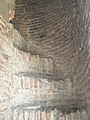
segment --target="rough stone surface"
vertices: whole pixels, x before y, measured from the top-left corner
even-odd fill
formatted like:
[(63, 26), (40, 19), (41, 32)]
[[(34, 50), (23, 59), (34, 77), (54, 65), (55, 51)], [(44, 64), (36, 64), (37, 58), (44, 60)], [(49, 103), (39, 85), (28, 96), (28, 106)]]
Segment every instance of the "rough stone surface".
[(0, 0), (0, 17), (3, 17), (5, 21), (7, 21), (8, 23), (8, 21), (13, 19), (14, 18), (14, 14), (15, 10), (14, 12), (15, 6), (14, 8), (15, 2), (15, 0)]
[[(53, 82), (48, 82), (47, 78), (42, 77), (46, 74), (48, 75), (52, 71), (53, 67), (52, 61), (49, 59), (43, 58), (39, 58), (39, 56), (31, 55), (30, 53), (26, 53), (22, 51), (21, 51), (15, 47), (14, 48), (13, 41), (14, 41), (18, 39), (23, 39), (19, 33), (15, 30), (11, 24), (8, 24), (1, 19), (0, 26), (0, 72), (0, 105), (1, 117), (6, 117), (5, 120), (10, 120), (12, 115), (12, 111), (15, 110), (19, 109), (17, 110), (31, 109), (29, 110), (45, 108), (46, 109), (52, 109), (56, 107), (57, 108), (63, 110), (69, 108), (67, 109), (72, 109), (74, 104), (72, 96), (72, 90), (71, 83), (70, 79), (63, 81), (59, 82), (51, 81)], [(40, 75), (43, 75), (43, 76), (37, 77), (38, 73), (37, 75), (38, 71)], [(16, 118), (18, 114), (16, 111), (15, 115)], [(29, 72), (29, 73), (27, 72), (28, 70)], [(24, 75), (27, 74), (29, 75)], [(68, 104), (67, 102), (68, 100)]]
[(77, 85), (74, 85), (78, 87), (78, 94), (79, 96), (83, 95), (81, 96), (86, 100), (86, 104), (88, 111), (88, 120), (90, 120), (90, 1), (88, 0), (77, 0), (77, 12), (79, 16), (80, 22), (80, 29), (81, 39), (82, 37), (81, 42), (82, 47), (83, 45), (84, 51), (87, 53), (85, 54), (84, 54), (86, 61), (86, 62), (83, 68), (81, 69), (84, 70), (81, 80), (77, 82)]
[[(90, 120), (90, 89), (89, 85), (90, 77), (90, 34), (90, 13), (90, 4), (89, 0), (67, 0), (57, 0), (53, 1), (49, 0), (41, 1), (43, 0), (17, 0), (14, 4), (14, 1), (10, 0), (2, 0), (0, 3), (0, 15), (1, 13), (0, 22), (0, 120)], [(18, 30), (14, 29), (12, 24), (5, 22), (10, 20)], [(13, 21), (10, 19), (13, 19), (14, 11), (13, 6), (15, 4), (15, 17)], [(5, 2), (6, 9), (3, 9), (2, 5)]]

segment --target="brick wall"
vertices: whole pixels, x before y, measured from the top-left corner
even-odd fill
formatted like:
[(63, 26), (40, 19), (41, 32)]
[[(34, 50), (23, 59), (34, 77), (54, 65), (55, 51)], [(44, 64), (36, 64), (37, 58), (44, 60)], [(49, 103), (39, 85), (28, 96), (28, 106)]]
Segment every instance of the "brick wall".
[[(90, 79), (90, 68), (89, 70), (90, 62), (90, 28), (89, 30), (90, 24), (90, 13), (89, 15), (90, 11), (90, 1), (88, 0), (77, 0), (77, 10), (78, 16), (80, 20), (80, 31), (81, 41), (81, 45), (84, 49), (84, 53), (83, 55), (86, 60), (85, 64), (84, 62), (84, 67), (81, 69), (84, 70), (81, 80), (78, 82), (77, 80), (77, 85), (79, 90), (78, 92), (79, 96), (81, 94), (86, 101), (86, 102), (88, 109), (90, 109), (90, 81), (89, 83)], [(90, 119), (90, 110), (87, 111), (89, 112), (88, 115), (88, 119)]]
[[(21, 48), (24, 43), (22, 42), (26, 40), (15, 30), (11, 24), (7, 23), (2, 19), (0, 17), (0, 120), (18, 120), (16, 119), (25, 120), (29, 120), (27, 119), (36, 120), (34, 119), (41, 120), (45, 119), (48, 120), (62, 120), (64, 119), (69, 120), (73, 119), (78, 120), (86, 120), (90, 118), (89, 115), (89, 107), (86, 110), (86, 106), (89, 106), (89, 100), (90, 102), (89, 83), (89, 69), (87, 69), (89, 66), (87, 61), (89, 61), (89, 52), (87, 52), (89, 49), (89, 37), (87, 33), (87, 30), (89, 34), (89, 28), (84, 26), (89, 26), (89, 22), (86, 23), (87, 17), (89, 21), (89, 17), (86, 16), (86, 12), (89, 13), (86, 11), (86, 7), (88, 11), (88, 2), (90, 1), (85, 1), (84, 5), (83, 2), (77, 4), (79, 7), (76, 7), (76, 2), (74, 0), (73, 2), (69, 0), (68, 2), (64, 1), (60, 6), (64, 8), (62, 11), (62, 13), (66, 6), (67, 8), (67, 13), (66, 18), (71, 15), (71, 23), (70, 30), (76, 30), (70, 34), (70, 31), (67, 32), (69, 33), (71, 38), (73, 34), (74, 36), (75, 34), (75, 39), (73, 39), (73, 42), (69, 44), (65, 44), (65, 40), (63, 46), (59, 52), (61, 52), (61, 54), (58, 54), (58, 50), (57, 50), (55, 58), (57, 65), (60, 64), (61, 66), (59, 59), (61, 55), (63, 51), (64, 45), (65, 47), (65, 57), (63, 58), (67, 58), (64, 62), (71, 57), (73, 53), (72, 50), (76, 50), (75, 53), (76, 57), (71, 60), (75, 59), (75, 65), (74, 74), (72, 77), (64, 79), (60, 81), (56, 82), (54, 77), (53, 74), (55, 68), (55, 73), (60, 72), (58, 68), (60, 68), (60, 66), (58, 66), (56, 70), (54, 64), (53, 58), (52, 60), (51, 57), (47, 58), (42, 58), (38, 55), (33, 55), (29, 52), (27, 52), (21, 49)], [(70, 24), (69, 25), (66, 19), (64, 21), (61, 25), (65, 24), (65, 28), (70, 29), (68, 28)], [(52, 11), (53, 9), (53, 5), (58, 9), (59, 6), (54, 5), (53, 2), (49, 1), (50, 2), (52, 6)], [(58, 47), (57, 44), (52, 43), (53, 47), (52, 51), (53, 51), (55, 51), (54, 46)], [(81, 13), (81, 7), (85, 7), (84, 14), (82, 11)], [(63, 67), (63, 72), (67, 71), (68, 67), (64, 68)], [(72, 2), (76, 9), (72, 10)], [(51, 40), (51, 36), (44, 45), (47, 46), (48, 40)], [(20, 7), (20, 3), (18, 2), (26, 2), (24, 1), (18, 1), (17, 3)], [(53, 34), (52, 30), (50, 30), (49, 35)], [(48, 19), (48, 20), (47, 24), (48, 24), (52, 21)], [(45, 3), (48, 7), (49, 3), (46, 2)], [(74, 68), (74, 63), (70, 65)], [(52, 22), (50, 25), (55, 27)], [(49, 30), (50, 28), (51, 27), (47, 25), (47, 26)], [(71, 46), (71, 50), (67, 46)], [(82, 19), (83, 14), (84, 15), (84, 19)], [(68, 6), (70, 3), (70, 9)], [(79, 19), (81, 23), (79, 25)], [(73, 48), (74, 46), (72, 45), (75, 45), (75, 49)], [(78, 14), (73, 14), (76, 13), (79, 12)], [(55, 21), (57, 19), (54, 19), (54, 23)], [(22, 9), (22, 7), (20, 8), (17, 9)], [(55, 78), (58, 75), (56, 74)], [(88, 118), (87, 119), (87, 114), (88, 114)], [(64, 32), (65, 36), (66, 32)], [(69, 39), (70, 43), (71, 39)], [(53, 56), (55, 53), (53, 52)], [(59, 55), (58, 59), (57, 55)], [(72, 70), (70, 66), (69, 66), (71, 70)], [(82, 5), (80, 8), (81, 3)], [(49, 8), (46, 9), (50, 10)], [(68, 38), (68, 35), (67, 36), (66, 38)], [(50, 54), (52, 55), (51, 51)], [(56, 40), (55, 37), (54, 40)], [(63, 18), (64, 20), (64, 15)], [(60, 27), (59, 30), (61, 29)], [(59, 35), (58, 38), (60, 37)], [(48, 53), (47, 51), (46, 54)], [(88, 109), (88, 113), (87, 112)]]
[(57, 108), (61, 108), (61, 110), (65, 110), (74, 108), (73, 107), (72, 95), (71, 90), (71, 83), (70, 79), (65, 80), (60, 82), (56, 82), (54, 81), (48, 82), (48, 78), (47, 75), (51, 76), (49, 75), (52, 73), (53, 67), (52, 60), (44, 58), (40, 58), (39, 56), (32, 55), (29, 53), (28, 53), (21, 51), (15, 47), (13, 45), (13, 41), (19, 39), (23, 39), (19, 33), (15, 30), (11, 24), (4, 22), (5, 21), (1, 19), (0, 24), (0, 52), (1, 50), (0, 55), (0, 117), (4, 117), (5, 120), (10, 120), (12, 115), (12, 111), (15, 110), (20, 109), (18, 110), (26, 109), (29, 107), (30, 111), (32, 109), (39, 109), (43, 108), (52, 109), (56, 107)]
[(33, 54), (37, 54), (41, 56), (42, 57), (47, 57), (52, 59), (54, 63), (54, 75), (56, 80), (67, 78), (71, 76), (74, 72), (74, 70), (76, 65), (78, 53), (78, 43), (79, 39), (78, 34), (78, 26), (76, 14), (76, 9), (75, 11), (76, 5), (76, 1), (74, 0), (62, 0), (64, 1), (59, 0), (53, 1), (48, 0), (42, 1), (44, 0), (28, 1), (30, 0), (24, 1), (25, 0), (21, 1), (16, 0), (15, 4), (15, 17), (13, 21), (11, 22), (13, 23), (15, 28), (20, 32), (25, 39), (21, 41), (17, 41), (19, 42), (14, 44), (23, 51), (29, 52), (27, 51), (29, 51)]

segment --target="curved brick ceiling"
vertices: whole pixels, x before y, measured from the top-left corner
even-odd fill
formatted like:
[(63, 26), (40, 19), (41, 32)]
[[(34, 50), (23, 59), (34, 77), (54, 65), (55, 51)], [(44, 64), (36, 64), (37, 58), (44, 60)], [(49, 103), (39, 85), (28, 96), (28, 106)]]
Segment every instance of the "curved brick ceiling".
[(82, 49), (79, 43), (80, 43), (79, 31), (78, 20), (76, 13), (76, 1), (74, 0), (28, 0), (16, 0), (15, 11), (15, 17), (13, 21), (11, 21), (14, 25), (16, 29), (20, 32), (25, 39), (18, 41), (20, 40), (15, 41), (14, 44), (17, 48), (25, 52), (31, 52), (32, 54), (36, 54), (40, 56), (41, 57), (52, 58), (54, 67), (53, 74), (55, 77), (55, 79), (64, 79), (72, 76), (75, 71), (77, 60), (78, 62), (78, 57), (79, 53), (78, 51), (82, 50)]
[[(0, 112), (1, 110), (0, 118), (4, 120), (4, 113), (5, 115), (5, 119), (29, 119), (31, 114), (33, 120), (38, 113), (38, 119), (45, 119), (43, 118), (50, 119), (46, 116), (49, 114), (51, 120), (52, 119), (50, 115), (52, 115), (54, 120), (59, 119), (59, 115), (58, 110), (63, 111), (64, 114), (60, 113), (60, 119), (73, 119), (77, 117), (77, 119), (87, 119), (87, 115), (86, 110), (88, 113), (88, 118), (90, 118), (90, 89), (89, 85), (90, 77), (90, 69), (88, 69), (89, 53), (88, 49), (89, 45), (87, 44), (89, 40), (88, 35), (89, 31), (89, 27), (83, 27), (85, 26), (89, 26), (89, 22), (86, 23), (87, 18), (86, 13), (89, 15), (87, 10), (85, 10), (85, 14), (80, 14), (83, 8), (89, 8), (85, 6), (87, 6), (88, 2), (80, 7), (76, 8), (76, 4), (74, 0), (66, 0), (60, 1), (62, 0), (52, 1), (33, 1), (27, 0), (29, 1), (16, 1), (16, 8), (15, 19), (12, 21), (17, 29), (21, 34), (21, 35), (14, 29), (13, 29), (11, 24), (9, 25), (5, 23), (1, 17), (0, 20), (0, 32), (1, 48), (0, 46), (1, 51), (0, 55), (1, 59), (0, 61), (1, 65), (1, 78), (0, 83), (1, 87), (1, 91), (0, 93), (1, 97)], [(57, 82), (52, 80), (50, 84), (45, 80), (53, 75), (54, 80), (62, 78), (66, 78), (71, 77), (71, 78), (61, 81)], [(37, 28), (38, 19), (39, 21), (40, 19), (41, 27)], [(82, 18), (79, 24), (84, 26), (79, 26), (78, 16)], [(80, 11), (79, 16), (76, 13), (76, 9)], [(12, 41), (16, 47), (13, 47)], [(32, 113), (32, 110), (35, 110), (34, 113)], [(53, 116), (56, 114), (57, 118)], [(44, 33), (42, 37), (39, 37)], [(38, 40), (36, 36), (39, 36)], [(33, 54), (38, 54), (36, 55), (30, 55)], [(90, 17), (88, 16), (88, 21)], [(23, 35), (25, 39), (22, 38)], [(44, 114), (42, 114), (42, 109)], [(31, 27), (34, 26), (34, 29)], [(82, 111), (83, 108), (85, 111)], [(10, 112), (10, 115), (7, 113)]]

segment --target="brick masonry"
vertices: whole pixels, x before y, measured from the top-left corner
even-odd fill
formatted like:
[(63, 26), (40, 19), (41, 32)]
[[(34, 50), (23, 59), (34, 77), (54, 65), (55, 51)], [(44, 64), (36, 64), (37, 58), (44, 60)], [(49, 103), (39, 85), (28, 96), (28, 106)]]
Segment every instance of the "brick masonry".
[(85, 1), (81, 0), (77, 0), (77, 10), (78, 16), (80, 20), (80, 34), (82, 35), (80, 35), (82, 39), (81, 40), (81, 45), (84, 49), (84, 53), (87, 53), (85, 54), (84, 55), (84, 59), (87, 61), (84, 63), (84, 67), (81, 69), (84, 70), (81, 80), (78, 82), (77, 83), (78, 89), (79, 87), (78, 95), (80, 95), (81, 97), (81, 94), (86, 101), (86, 105), (88, 109), (88, 120), (90, 120), (90, 66), (89, 68), (90, 64), (90, 13), (89, 15), (90, 11), (90, 1), (88, 0), (83, 0)]
[[(17, 49), (17, 48), (13, 46), (13, 41), (18, 39), (22, 39), (21, 35), (14, 29), (13, 28), (11, 24), (8, 24), (1, 19), (0, 26), (1, 24), (0, 31), (0, 44), (1, 42), (0, 51), (1, 49), (0, 56), (0, 100), (1, 105), (0, 103), (1, 118), (3, 114), (4, 115), (6, 115), (2, 117), (7, 117), (4, 119), (10, 120), (12, 115), (12, 110), (19, 109), (24, 108), (22, 109), (27, 109), (27, 107), (32, 106), (32, 105), (37, 108), (40, 107), (39, 109), (44, 108), (52, 108), (61, 106), (62, 110), (66, 107), (68, 106), (68, 109), (70, 109), (70, 102), (67, 104), (67, 100), (72, 102), (71, 97), (72, 93), (71, 92), (71, 82), (69, 79), (64, 81), (59, 82), (51, 81), (53, 82), (48, 82), (47, 78), (45, 78), (42, 76), (39, 77), (35, 76), (34, 75), (39, 75), (37, 74), (39, 71), (40, 75), (43, 75), (43, 72), (47, 74), (51, 73), (53, 68), (52, 61), (49, 59), (43, 58), (39, 58), (39, 56), (31, 55), (30, 53), (26, 53)], [(47, 64), (47, 67), (43, 67), (45, 63), (46, 66)], [(32, 73), (34, 73), (35, 74), (33, 75)], [(29, 73), (27, 72), (28, 70), (29, 72)], [(71, 108), (73, 107), (72, 105)]]
[[(61, 54), (57, 59), (57, 55), (59, 55), (58, 50), (56, 56), (54, 56), (56, 61), (53, 60), (52, 57), (41, 57), (41, 55), (32, 55), (32, 50), (31, 53), (21, 49), (26, 39), (22, 37), (18, 31), (14, 29), (10, 23), (5, 22), (5, 17), (4, 19), (3, 12), (0, 20), (0, 120), (56, 120), (89, 120), (90, 116), (89, 110), (90, 106), (89, 80), (89, 58), (89, 19), (89, 2), (90, 1), (86, 0), (85, 3), (76, 1), (78, 4), (73, 0), (73, 2), (69, 0), (67, 3), (65, 0), (60, 4), (64, 6), (68, 8), (67, 12), (70, 17), (70, 10), (72, 12), (72, 17), (71, 21), (72, 25), (71, 24), (70, 29), (75, 30), (75, 35), (74, 43), (71, 43), (70, 45), (73, 51), (73, 45), (75, 45), (75, 58), (72, 58), (75, 60), (75, 67), (73, 76), (70, 75), (70, 78), (67, 77), (59, 81), (55, 81), (56, 74), (60, 66), (55, 69), (55, 62), (60, 65), (59, 57), (61, 56), (63, 48), (66, 44), (63, 43), (63, 47), (61, 47)], [(69, 53), (71, 49), (68, 52), (68, 48), (66, 45), (65, 52), (65, 58), (67, 58), (64, 62), (69, 58), (68, 54), (72, 54), (74, 52)], [(21, 10), (20, 4), (26, 1), (22, 0), (23, 1), (16, 1), (19, 6), (18, 10)], [(50, 30), (52, 33), (48, 32), (48, 36), (52, 36), (54, 33), (54, 31)], [(63, 72), (66, 72), (68, 68), (66, 63), (66, 68), (63, 67)], [(72, 2), (74, 6), (79, 5), (72, 11), (72, 9)], [(52, 6), (53, 11), (54, 2), (49, 1)], [(57, 42), (56, 44), (52, 43), (53, 44), (58, 48)], [(45, 45), (46, 46), (51, 37), (47, 41)], [(49, 5), (48, 1), (44, 4)], [(67, 7), (70, 3), (70, 8)], [(83, 13), (82, 8), (85, 8)], [(64, 21), (64, 26), (67, 22)], [(74, 33), (71, 33), (71, 36), (74, 35)], [(74, 64), (72, 64), (73, 69), (74, 68)], [(35, 4), (31, 1), (32, 5)], [(59, 6), (57, 6), (56, 9), (57, 10)], [(9, 20), (8, 16), (6, 15), (8, 20)], [(49, 18), (47, 23), (49, 24)], [(49, 52), (46, 52), (48, 56)], [(56, 50), (53, 48), (52, 51)], [(78, 13), (74, 15), (73, 13)], [(11, 19), (13, 18), (13, 13)], [(52, 27), (53, 23), (49, 25), (51, 25)], [(68, 30), (68, 35), (70, 32)], [(49, 53), (52, 55), (52, 52)], [(9, 13), (11, 12), (7, 12), (7, 14)], [(53, 51), (53, 55), (55, 54)], [(8, 1), (11, 3), (13, 2)], [(49, 8), (46, 9), (50, 10)], [(68, 25), (65, 26), (69, 27)], [(64, 8), (62, 11), (63, 12)], [(35, 12), (37, 15), (36, 11)], [(53, 21), (53, 16), (52, 19)], [(88, 30), (88, 35), (87, 33)]]
[(54, 73), (53, 73), (55, 77), (54, 79), (65, 79), (72, 76), (74, 72), (76, 65), (77, 60), (77, 56), (79, 55), (78, 51), (79, 47), (78, 42), (79, 35), (78, 33), (79, 29), (77, 21), (76, 12), (76, 1), (74, 0), (65, 0), (61, 1), (61, 0), (52, 1), (48, 0), (42, 1), (43, 0), (32, 1), (26, 0), (28, 1), (20, 1), (16, 0), (15, 4), (15, 17), (12, 21), (12, 24), (13, 22), (15, 28), (20, 32), (25, 39), (21, 40), (23, 41), (18, 40), (15, 44), (20, 50), (28, 52), (30, 51), (33, 54), (37, 54), (41, 57), (51, 58), (53, 60), (54, 64)]

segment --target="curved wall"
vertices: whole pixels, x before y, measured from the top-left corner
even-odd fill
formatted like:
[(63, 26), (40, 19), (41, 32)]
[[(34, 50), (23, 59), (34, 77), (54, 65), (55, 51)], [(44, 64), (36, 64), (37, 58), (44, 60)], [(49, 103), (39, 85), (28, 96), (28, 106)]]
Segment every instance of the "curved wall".
[(18, 48), (19, 49), (25, 52), (29, 52), (29, 51), (33, 54), (37, 54), (41, 57), (45, 57), (50, 58), (53, 60), (54, 68), (53, 73), (55, 81), (56, 80), (67, 78), (71, 76), (74, 73), (77, 60), (78, 51), (79, 47), (79, 41), (78, 29), (79, 31), (78, 25), (76, 11), (76, 1), (74, 0), (57, 0), (51, 1), (53, 0), (48, 0), (42, 1), (44, 0), (26, 1), (20, 1), (16, 0), (15, 15), (15, 17), (13, 21), (12, 21), (15, 26), (15, 27), (22, 35), (25, 39), (26, 40), (18, 41), (17, 41), (14, 43)]

